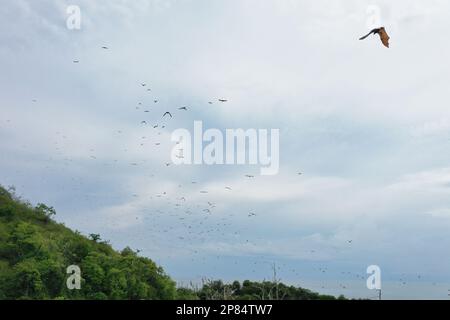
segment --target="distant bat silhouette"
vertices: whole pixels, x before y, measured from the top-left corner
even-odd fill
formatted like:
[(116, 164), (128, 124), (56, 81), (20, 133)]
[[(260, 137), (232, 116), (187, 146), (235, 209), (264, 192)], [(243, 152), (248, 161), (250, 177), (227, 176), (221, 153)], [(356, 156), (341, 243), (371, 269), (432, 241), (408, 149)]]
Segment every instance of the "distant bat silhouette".
[(381, 41), (385, 47), (389, 48), (389, 42), (390, 38), (387, 33), (384, 27), (379, 27), (381, 28), (376, 28), (371, 31), (366, 35), (360, 38), (359, 40), (363, 40), (365, 39), (372, 34), (378, 34), (380, 37)]

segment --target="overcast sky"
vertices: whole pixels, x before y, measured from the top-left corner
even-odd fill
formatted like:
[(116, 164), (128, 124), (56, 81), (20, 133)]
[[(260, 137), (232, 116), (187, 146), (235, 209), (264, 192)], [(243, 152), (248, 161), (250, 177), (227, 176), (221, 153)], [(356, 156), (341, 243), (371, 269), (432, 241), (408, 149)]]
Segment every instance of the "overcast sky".
[[(372, 263), (381, 266), (386, 296), (446, 298), (450, 274), (450, 115), (448, 86), (450, 82), (449, 1), (361, 1), (217, 0), (55, 1), (7, 0), (0, 7), (0, 184), (16, 186), (18, 193), (33, 203), (42, 202), (57, 208), (57, 220), (86, 234), (99, 233), (119, 250), (128, 245), (154, 260), (178, 281), (198, 280), (203, 277), (260, 280), (271, 277), (270, 263), (276, 262), (281, 280), (328, 293), (367, 297), (375, 294), (365, 289), (365, 270)], [(169, 136), (177, 127), (192, 130), (194, 120), (202, 120), (205, 128), (280, 129), (280, 172), (273, 176), (259, 176), (259, 166), (167, 166), (173, 144)], [(358, 41), (370, 28), (370, 8), (378, 5), (381, 20), (391, 37), (391, 49), (384, 48), (376, 36)], [(68, 30), (66, 9), (71, 3), (81, 8), (81, 30)], [(173, 113), (173, 119), (161, 118), (165, 111)], [(224, 104), (217, 101), (220, 97), (230, 100)]]

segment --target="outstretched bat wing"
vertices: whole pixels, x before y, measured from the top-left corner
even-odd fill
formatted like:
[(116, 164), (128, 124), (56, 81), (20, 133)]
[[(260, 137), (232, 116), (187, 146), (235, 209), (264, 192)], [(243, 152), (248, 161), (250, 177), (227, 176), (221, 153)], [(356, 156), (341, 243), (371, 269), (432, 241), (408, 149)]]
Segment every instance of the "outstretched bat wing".
[(363, 40), (365, 39), (372, 34), (377, 33), (378, 31), (378, 29), (374, 29), (372, 30), (366, 35), (360, 38), (359, 40)]

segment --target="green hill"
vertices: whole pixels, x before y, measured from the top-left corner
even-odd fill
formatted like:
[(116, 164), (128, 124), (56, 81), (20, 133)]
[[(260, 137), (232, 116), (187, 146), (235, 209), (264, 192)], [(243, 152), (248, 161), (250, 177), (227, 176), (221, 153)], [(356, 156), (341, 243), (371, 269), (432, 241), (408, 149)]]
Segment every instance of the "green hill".
[[(199, 288), (176, 288), (175, 282), (158, 266), (150, 259), (139, 256), (129, 248), (117, 252), (106, 242), (100, 240), (100, 236), (93, 234), (88, 238), (52, 220), (55, 210), (43, 204), (35, 206), (18, 198), (11, 192), (0, 186), (0, 299), (172, 299), (302, 299), (335, 299), (331, 296), (323, 296), (305, 289), (288, 286), (280, 283), (264, 282), (260, 283), (245, 281), (241, 285), (237, 280), (232, 284), (224, 284), (220, 281), (208, 281)], [(77, 265), (81, 271), (81, 290), (68, 290), (66, 283), (68, 276), (67, 267)]]
[[(0, 299), (56, 299), (60, 298), (75, 299), (174, 299), (176, 295), (175, 283), (150, 259), (139, 257), (128, 248), (119, 253), (112, 249), (109, 244), (99, 241), (97, 236), (93, 235), (94, 241), (53, 221), (51, 217), (54, 213), (53, 209), (41, 204), (34, 208), (30, 204), (17, 199), (8, 191), (0, 187)], [(68, 290), (66, 284), (67, 275), (66, 268), (71, 265), (78, 265), (82, 271), (82, 290)]]

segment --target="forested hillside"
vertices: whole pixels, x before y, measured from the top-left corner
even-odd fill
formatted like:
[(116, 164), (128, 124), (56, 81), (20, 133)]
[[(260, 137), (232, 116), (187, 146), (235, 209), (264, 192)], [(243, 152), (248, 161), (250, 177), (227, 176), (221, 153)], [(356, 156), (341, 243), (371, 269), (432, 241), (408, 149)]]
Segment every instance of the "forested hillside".
[[(89, 238), (71, 230), (61, 224), (56, 223), (51, 217), (56, 214), (54, 209), (43, 204), (34, 205), (17, 198), (11, 190), (0, 187), (0, 299), (224, 299), (334, 299), (330, 296), (323, 296), (305, 289), (286, 286), (282, 284), (267, 282), (260, 283), (245, 281), (241, 285), (238, 281), (228, 285), (218, 281), (205, 282), (200, 288), (176, 288), (175, 282), (158, 266), (150, 259), (138, 256), (136, 252), (127, 248), (118, 253), (106, 242), (101, 240), (99, 235), (93, 234)], [(78, 265), (82, 271), (81, 290), (69, 290), (66, 284), (67, 276), (67, 266)]]
[[(53, 209), (41, 204), (35, 207), (16, 198), (4, 188), (0, 188), (0, 299), (56, 299), (60, 298), (81, 299), (172, 299), (176, 297), (175, 283), (150, 259), (139, 257), (128, 248), (119, 253), (112, 249), (110, 245), (102, 241), (95, 235), (90, 239), (55, 222), (50, 217), (55, 214)], [(66, 268), (71, 265), (78, 265), (82, 271), (82, 290), (68, 290), (66, 284)]]

